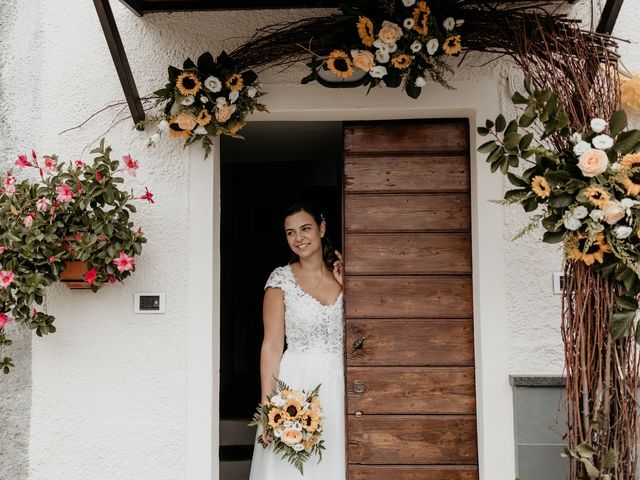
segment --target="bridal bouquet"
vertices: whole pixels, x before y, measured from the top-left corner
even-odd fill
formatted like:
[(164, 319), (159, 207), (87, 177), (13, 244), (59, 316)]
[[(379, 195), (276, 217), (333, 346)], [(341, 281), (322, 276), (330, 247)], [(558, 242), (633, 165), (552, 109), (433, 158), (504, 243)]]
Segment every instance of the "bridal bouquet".
[[(250, 425), (262, 426), (264, 434), (274, 438), (274, 453), (283, 453), (282, 458), (287, 460), (302, 473), (304, 464), (315, 452), (321, 461), (325, 441), (320, 439), (322, 432), (323, 413), (318, 399), (319, 385), (310, 393), (303, 391), (290, 389), (286, 384), (278, 380), (276, 389), (273, 395), (267, 397), (267, 402), (259, 405)], [(258, 442), (265, 449), (268, 445), (260, 435)]]

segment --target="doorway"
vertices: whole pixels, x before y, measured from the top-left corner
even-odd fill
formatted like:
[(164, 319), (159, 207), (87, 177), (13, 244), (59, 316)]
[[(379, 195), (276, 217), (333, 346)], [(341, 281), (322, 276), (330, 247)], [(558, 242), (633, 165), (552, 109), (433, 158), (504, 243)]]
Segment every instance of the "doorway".
[(220, 253), (221, 275), (220, 331), (220, 478), (227, 480), (248, 480), (255, 430), (247, 425), (260, 398), (259, 362), (262, 337), (262, 301), (264, 284), (273, 268), (288, 263), (290, 256), (282, 228), (282, 212), (293, 203), (308, 202), (317, 206), (327, 219), (329, 235), (337, 249), (342, 249), (342, 184), (343, 128), (341, 122), (252, 122), (243, 129), (244, 140), (222, 137), (220, 146), (221, 176), (221, 244)]

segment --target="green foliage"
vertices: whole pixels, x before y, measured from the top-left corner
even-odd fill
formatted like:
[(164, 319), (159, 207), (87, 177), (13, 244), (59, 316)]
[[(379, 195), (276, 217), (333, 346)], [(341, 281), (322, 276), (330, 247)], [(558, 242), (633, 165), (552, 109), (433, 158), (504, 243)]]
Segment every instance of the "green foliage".
[[(87, 261), (89, 269), (95, 269), (96, 275), (91, 290), (96, 291), (106, 282), (124, 281), (133, 270), (120, 271), (113, 262), (122, 252), (131, 258), (139, 255), (146, 240), (141, 231), (135, 228), (131, 215), (136, 209), (132, 203), (137, 197), (122, 187), (123, 179), (119, 174), (122, 169), (120, 161), (111, 158), (111, 148), (104, 145), (104, 138), (98, 147), (91, 152), (94, 157), (92, 164), (75, 163), (61, 164), (55, 155), (38, 159), (34, 153), (28, 167), (40, 171), (39, 181), (24, 180), (19, 183), (8, 173), (3, 183), (15, 182), (14, 187), (0, 193), (0, 268), (1, 272), (13, 272), (13, 282), (5, 288), (0, 288), (0, 312), (29, 329), (39, 337), (55, 332), (55, 318), (42, 309), (47, 287), (58, 280), (65, 267), (65, 262), (71, 260)], [(11, 343), (5, 336), (4, 329), (0, 328), (0, 352)], [(0, 366), (6, 374), (13, 364), (5, 358)], [(65, 199), (59, 195), (62, 188), (68, 188), (72, 197)]]

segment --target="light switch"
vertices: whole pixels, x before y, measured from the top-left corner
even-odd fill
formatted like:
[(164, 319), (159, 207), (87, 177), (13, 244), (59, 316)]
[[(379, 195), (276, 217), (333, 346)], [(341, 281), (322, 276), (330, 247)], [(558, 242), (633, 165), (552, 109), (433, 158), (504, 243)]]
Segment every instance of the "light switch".
[(165, 293), (134, 293), (134, 313), (149, 314), (154, 314), (165, 313)]

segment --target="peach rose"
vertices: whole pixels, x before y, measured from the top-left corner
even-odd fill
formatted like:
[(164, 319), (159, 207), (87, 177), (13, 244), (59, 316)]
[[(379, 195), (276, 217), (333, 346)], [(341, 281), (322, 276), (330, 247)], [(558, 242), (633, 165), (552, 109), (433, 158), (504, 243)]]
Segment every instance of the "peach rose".
[(387, 21), (383, 21), (382, 27), (378, 33), (378, 37), (385, 43), (394, 43), (402, 37), (402, 29), (396, 24), (392, 22)]
[(374, 56), (372, 52), (365, 50), (352, 50), (351, 54), (353, 59), (353, 65), (367, 72), (371, 70), (375, 64), (374, 60)]
[(288, 428), (283, 431), (281, 435), (281, 440), (286, 444), (290, 446), (297, 444), (301, 442), (303, 438), (302, 432), (292, 429), (294, 428)]
[(184, 130), (191, 131), (196, 125), (197, 121), (195, 115), (187, 113), (180, 113), (176, 118), (176, 122), (180, 128)]
[(610, 201), (603, 207), (604, 215), (604, 221), (611, 225), (615, 224), (625, 216), (625, 208), (619, 202), (615, 201)]
[(579, 160), (578, 165), (584, 176), (589, 177), (593, 177), (605, 172), (608, 165), (608, 158), (605, 152), (601, 150), (591, 148), (581, 155)]
[(215, 117), (218, 122), (223, 123), (229, 120), (236, 109), (235, 105), (224, 105), (224, 106), (216, 108)]

